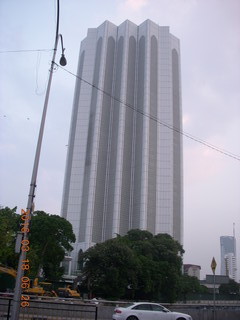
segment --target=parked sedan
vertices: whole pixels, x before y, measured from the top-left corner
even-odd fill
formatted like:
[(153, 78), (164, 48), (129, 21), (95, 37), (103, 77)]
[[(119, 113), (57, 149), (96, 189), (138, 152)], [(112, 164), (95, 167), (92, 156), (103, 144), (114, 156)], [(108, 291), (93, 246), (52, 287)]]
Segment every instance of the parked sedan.
[(134, 303), (125, 307), (118, 307), (114, 309), (114, 313), (112, 317), (113, 320), (192, 320), (192, 316), (185, 314), (176, 312), (172, 312), (166, 308), (159, 304), (155, 303), (142, 302), (140, 303)]

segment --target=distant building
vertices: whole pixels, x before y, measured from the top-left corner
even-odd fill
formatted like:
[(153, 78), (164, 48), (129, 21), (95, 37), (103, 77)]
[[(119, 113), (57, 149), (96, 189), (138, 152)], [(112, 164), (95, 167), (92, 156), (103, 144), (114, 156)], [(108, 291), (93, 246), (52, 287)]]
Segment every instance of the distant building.
[(200, 280), (200, 273), (201, 267), (197, 265), (189, 264), (184, 264), (183, 269), (184, 267), (184, 275), (186, 275), (190, 276), (195, 277)]
[(215, 286), (216, 292), (217, 293), (219, 293), (219, 289), (220, 285), (224, 284), (228, 284), (229, 282), (229, 278), (228, 276), (220, 275), (215, 275), (215, 282), (214, 279), (214, 275), (206, 275), (206, 279), (200, 281), (201, 285), (203, 285), (209, 289), (210, 291), (214, 291), (213, 290)]
[(169, 32), (169, 27), (161, 27), (148, 19), (138, 26), (127, 20), (118, 27), (107, 20), (97, 28), (90, 28), (86, 37), (81, 44), (70, 133), (62, 206), (62, 216), (72, 223), (76, 239), (72, 254), (72, 275), (78, 270), (78, 258), (80, 253), (95, 244), (114, 237), (118, 234), (124, 235), (131, 229), (147, 230), (154, 234), (168, 233), (182, 244), (183, 232), (182, 143), (181, 129), (182, 131), (180, 61), (180, 44), (178, 39)]
[(237, 273), (236, 252), (236, 240), (234, 236), (222, 236), (220, 237), (221, 255), (221, 275), (225, 275), (236, 281), (237, 281)]

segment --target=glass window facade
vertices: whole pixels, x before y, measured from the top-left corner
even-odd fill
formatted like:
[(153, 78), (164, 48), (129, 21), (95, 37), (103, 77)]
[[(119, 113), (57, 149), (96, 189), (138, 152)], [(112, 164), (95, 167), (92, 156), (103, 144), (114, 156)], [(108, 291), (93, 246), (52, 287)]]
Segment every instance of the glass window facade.
[(124, 235), (128, 230), (136, 228), (148, 230), (154, 234), (166, 232), (182, 243), (182, 137), (176, 130), (181, 130), (181, 115), (180, 58), (179, 40), (169, 33), (169, 27), (161, 27), (149, 20), (138, 26), (128, 20), (117, 26), (107, 21), (97, 28), (89, 29), (87, 37), (82, 41), (79, 60), (78, 75), (89, 82), (92, 86), (77, 79), (75, 90), (63, 195), (62, 215), (72, 223), (77, 240), (72, 255), (72, 274), (78, 269), (77, 257), (80, 250), (85, 250), (96, 243), (104, 241), (119, 234)]

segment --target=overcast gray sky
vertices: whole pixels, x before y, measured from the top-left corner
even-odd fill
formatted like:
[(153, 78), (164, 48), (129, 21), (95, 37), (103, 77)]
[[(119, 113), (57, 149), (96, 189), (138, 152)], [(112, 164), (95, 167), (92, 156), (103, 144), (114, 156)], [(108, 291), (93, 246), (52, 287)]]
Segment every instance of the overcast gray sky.
[[(181, 40), (183, 131), (240, 157), (240, 0), (91, 0), (87, 1), (73, 0), (60, 0), (60, 31), (64, 39), (65, 54), (68, 61), (67, 70), (76, 73), (80, 43), (87, 33), (88, 28), (97, 27), (107, 19), (117, 25), (128, 19), (138, 24), (149, 18), (162, 26), (170, 26), (170, 32)], [(36, 144), (48, 78), (56, 27), (56, 0), (0, 0), (0, 201), (0, 205), (12, 207), (26, 208)], [(235, 223), (238, 253), (240, 245), (240, 161), (223, 154), (185, 137), (184, 143), (184, 262), (202, 266), (201, 279), (211, 272), (211, 262), (213, 255), (217, 262), (216, 273), (220, 273), (220, 235), (233, 235), (233, 223)], [(59, 68), (54, 71), (38, 176), (35, 209), (55, 214), (60, 214), (63, 182), (75, 80), (74, 76)], [(58, 61), (61, 51), (59, 46), (57, 56)], [(238, 258), (238, 268), (240, 272), (240, 262)], [(22, 50), (37, 50), (27, 52)]]

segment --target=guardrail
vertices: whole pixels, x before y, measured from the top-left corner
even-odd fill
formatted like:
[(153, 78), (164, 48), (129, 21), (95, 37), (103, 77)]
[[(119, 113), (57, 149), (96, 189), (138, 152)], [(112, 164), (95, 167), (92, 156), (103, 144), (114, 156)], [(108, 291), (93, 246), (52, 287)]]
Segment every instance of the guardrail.
[[(31, 320), (45, 320), (49, 319), (54, 320), (70, 320), (74, 319), (85, 320), (98, 320), (98, 309), (96, 304), (92, 304), (86, 303), (80, 300), (66, 300), (62, 299), (46, 300), (47, 299), (41, 300), (35, 298), (34, 300), (30, 300), (30, 307), (20, 308), (20, 315), (19, 319), (24, 320), (26, 319)], [(10, 318), (12, 303), (12, 298), (4, 297), (0, 297), (0, 318), (9, 320)]]
[[(97, 320), (108, 320), (112, 318), (113, 311), (117, 304), (122, 306), (130, 302), (122, 301), (115, 301), (97, 300), (97, 301), (73, 299), (55, 298), (43, 297), (39, 298), (30, 299), (30, 307), (21, 308), (20, 316), (19, 320)], [(163, 305), (172, 311), (183, 312), (191, 315), (194, 320), (213, 320), (213, 301), (200, 301), (197, 303), (174, 303), (176, 304), (163, 303)], [(221, 304), (220, 300), (216, 306), (216, 320), (240, 320), (240, 301), (222, 301)], [(5, 319), (10, 320), (10, 316), (12, 303), (12, 298), (8, 297), (0, 297), (0, 320)]]

